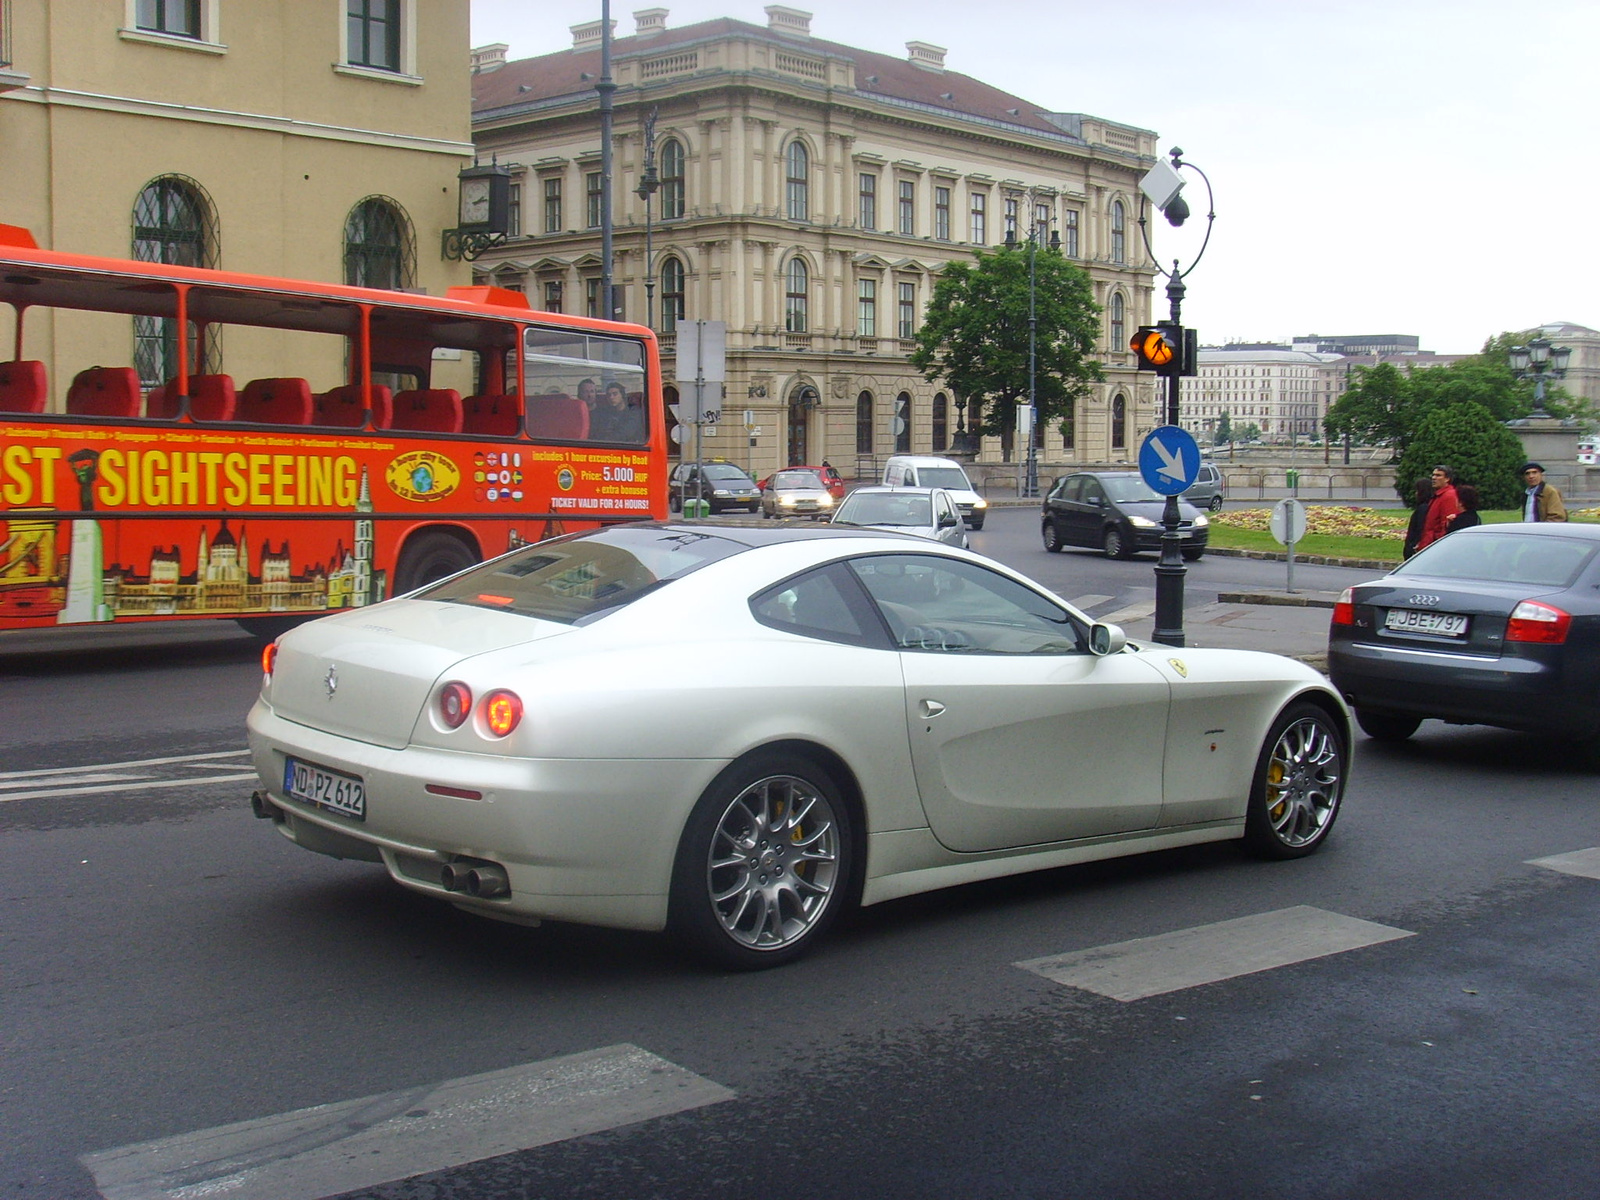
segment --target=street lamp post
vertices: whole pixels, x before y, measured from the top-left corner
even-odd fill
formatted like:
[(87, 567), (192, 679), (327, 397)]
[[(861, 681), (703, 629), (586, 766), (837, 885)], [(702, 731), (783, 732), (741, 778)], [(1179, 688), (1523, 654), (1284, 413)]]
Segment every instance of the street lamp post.
[(652, 198), (661, 185), (655, 163), (655, 125), (659, 109), (653, 107), (646, 116), (643, 127), (644, 158), (641, 180), (635, 192), (645, 203), (645, 285), (647, 304), (647, 326), (654, 329), (654, 315), (653, 300), (655, 285), (653, 254)]
[[(1035, 218), (1027, 239), (1029, 294), (1028, 402), (1029, 420), (1026, 435), (1026, 464), (1023, 497), (1036, 499), (1039, 495), (1038, 480), (1037, 431), (1039, 418), (1036, 379), (1036, 336), (1037, 332), (1035, 255), (1043, 232), (1042, 224)], [(1015, 229), (1007, 229), (1006, 244), (1007, 250), (1014, 250), (1017, 245)], [(1059, 252), (1060, 244), (1059, 231), (1051, 229), (1050, 248)], [(1032, 208), (1032, 193), (1028, 201)]]
[(599, 101), (601, 135), (601, 227), (602, 235), (601, 300), (597, 311), (606, 319), (617, 320), (613, 282), (612, 152), (613, 104), (616, 85), (611, 74), (611, 37), (610, 0), (602, 0), (601, 55), (601, 73), (596, 85)]
[(1510, 353), (1511, 367), (1519, 380), (1533, 379), (1535, 383), (1533, 418), (1543, 418), (1549, 415), (1545, 409), (1545, 379), (1559, 380), (1564, 378), (1572, 348), (1555, 346), (1545, 337), (1539, 336), (1529, 341), (1526, 345), (1513, 347)]

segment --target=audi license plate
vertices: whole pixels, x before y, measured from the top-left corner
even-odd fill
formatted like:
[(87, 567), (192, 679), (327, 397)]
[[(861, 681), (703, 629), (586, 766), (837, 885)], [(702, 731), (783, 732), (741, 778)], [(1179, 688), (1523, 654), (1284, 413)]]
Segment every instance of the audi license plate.
[(1468, 619), (1466, 615), (1443, 613), (1421, 610), (1396, 608), (1388, 610), (1385, 622), (1386, 628), (1397, 631), (1429, 634), (1444, 637), (1462, 637), (1467, 631)]
[(364, 820), (365, 812), (364, 784), (361, 778), (333, 771), (289, 757), (286, 761), (284, 790), (288, 796), (358, 820)]

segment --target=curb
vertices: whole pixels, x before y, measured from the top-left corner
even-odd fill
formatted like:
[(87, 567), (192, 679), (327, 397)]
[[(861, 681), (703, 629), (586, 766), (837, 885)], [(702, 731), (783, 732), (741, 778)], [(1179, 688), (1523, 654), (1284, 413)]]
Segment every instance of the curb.
[[(1326, 565), (1382, 571), (1386, 573), (1392, 568), (1399, 565), (1398, 561), (1388, 560), (1344, 558), (1333, 556), (1296, 554), (1295, 562), (1310, 565)], [(1261, 560), (1287, 562), (1287, 552), (1280, 552), (1219, 547), (1208, 545), (1206, 555), (1247, 558)]]
[(1218, 592), (1218, 603), (1225, 603), (1322, 608), (1332, 610), (1336, 602), (1316, 594), (1296, 594), (1268, 592)]

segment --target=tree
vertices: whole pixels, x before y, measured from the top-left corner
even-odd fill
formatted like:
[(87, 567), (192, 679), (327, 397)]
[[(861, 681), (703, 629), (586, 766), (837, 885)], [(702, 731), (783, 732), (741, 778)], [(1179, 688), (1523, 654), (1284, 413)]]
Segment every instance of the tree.
[[(972, 263), (955, 263), (945, 269), (935, 288), (910, 361), (929, 381), (940, 380), (982, 412), (971, 424), (975, 433), (1001, 437), (1004, 454), (1009, 462), (1016, 419), (1016, 402), (1028, 398), (1029, 328), (1029, 248), (978, 250)], [(1072, 415), (1075, 400), (1089, 393), (1089, 384), (1103, 378), (1098, 360), (1091, 357), (1102, 333), (1089, 274), (1054, 250), (1034, 253), (1035, 389), (1040, 425)]]
[(1323, 425), (1331, 437), (1348, 436), (1357, 441), (1381, 445), (1394, 445), (1403, 439), (1408, 427), (1404, 416), (1407, 396), (1406, 378), (1393, 364), (1381, 363), (1371, 367), (1357, 367), (1345, 392), (1328, 410)]
[(1215, 428), (1214, 443), (1218, 445), (1232, 441), (1231, 418), (1228, 411), (1224, 411), (1220, 414)]
[(1416, 480), (1427, 477), (1435, 465), (1446, 465), (1455, 470), (1458, 482), (1470, 483), (1478, 488), (1481, 509), (1505, 509), (1518, 507), (1523, 493), (1518, 470), (1526, 455), (1519, 440), (1492, 411), (1479, 404), (1465, 401), (1429, 411), (1421, 420), (1401, 456), (1396, 474), (1395, 490), (1408, 504), (1413, 498)]

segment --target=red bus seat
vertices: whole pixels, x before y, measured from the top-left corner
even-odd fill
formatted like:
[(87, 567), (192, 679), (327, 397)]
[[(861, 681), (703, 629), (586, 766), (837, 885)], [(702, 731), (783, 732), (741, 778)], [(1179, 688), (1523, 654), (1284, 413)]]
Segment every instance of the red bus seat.
[(453, 389), (425, 389), (399, 392), (395, 395), (392, 428), (402, 430), (448, 433), (459, 433), (462, 429), (463, 418), (462, 399), (459, 392)]
[(47, 398), (46, 387), (46, 373), (44, 363), (38, 360), (16, 360), (0, 363), (0, 411), (23, 413), (44, 413)]
[(494, 436), (515, 436), (519, 430), (520, 422), (516, 397), (504, 395), (497, 396), (481, 395), (467, 398), (464, 402), (463, 421), (462, 429), (464, 433)]
[(310, 423), (312, 411), (312, 395), (308, 381), (301, 378), (270, 378), (253, 380), (238, 394), (236, 415), (239, 420), (245, 422), (288, 425), (304, 425)]
[[(235, 382), (226, 374), (191, 376), (189, 380), (190, 396), (190, 414), (195, 420), (219, 422), (233, 420), (236, 404)], [(174, 419), (178, 415), (176, 399), (176, 381), (172, 380), (152, 390), (146, 398), (146, 417)]]
[(69, 387), (66, 407), (69, 414), (108, 417), (139, 417), (142, 397), (137, 370), (131, 367), (107, 367), (95, 366), (80, 372)]
[(564, 394), (530, 397), (527, 418), (528, 436), (537, 439), (583, 440), (589, 436), (589, 410), (582, 400)]
[[(360, 427), (365, 424), (365, 408), (362, 401), (361, 385), (351, 384), (314, 395), (312, 424), (352, 428)], [(373, 409), (373, 425), (378, 428), (389, 427), (392, 406), (392, 391), (387, 387), (374, 384), (371, 388), (371, 401)]]

